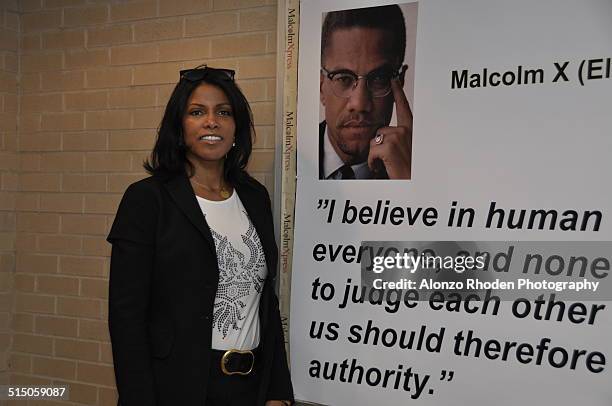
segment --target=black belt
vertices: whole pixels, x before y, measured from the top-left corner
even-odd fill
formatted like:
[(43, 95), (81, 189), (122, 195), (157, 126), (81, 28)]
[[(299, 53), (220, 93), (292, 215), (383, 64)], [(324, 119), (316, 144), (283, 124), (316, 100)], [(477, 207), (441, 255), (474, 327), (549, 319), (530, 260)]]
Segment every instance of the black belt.
[(253, 371), (258, 353), (259, 353), (258, 349), (248, 350), (239, 350), (231, 349), (226, 351), (222, 350), (212, 350), (211, 362), (219, 366), (222, 372), (226, 375), (248, 375)]

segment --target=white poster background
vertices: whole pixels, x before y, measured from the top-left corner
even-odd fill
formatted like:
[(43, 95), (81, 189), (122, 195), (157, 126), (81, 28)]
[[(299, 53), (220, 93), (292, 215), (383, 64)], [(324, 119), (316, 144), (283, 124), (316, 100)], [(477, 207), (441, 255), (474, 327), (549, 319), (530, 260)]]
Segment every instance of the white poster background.
[[(577, 69), (583, 59), (612, 57), (612, 0), (513, 0), (419, 0), (418, 9), (414, 94), (410, 101), (414, 117), (412, 179), (408, 181), (318, 181), (319, 78), (321, 18), (324, 11), (397, 3), (388, 1), (336, 1), (318, 0), (301, 2), (298, 110), (298, 169), (291, 305), (291, 367), (296, 399), (337, 406), (350, 405), (442, 404), (509, 405), (524, 404), (606, 406), (612, 404), (612, 382), (608, 366), (599, 374), (564, 368), (452, 355), (452, 337), (457, 331), (471, 329), (480, 337), (537, 344), (542, 337), (551, 337), (553, 346), (600, 351), (610, 358), (612, 345), (612, 309), (599, 313), (595, 326), (552, 321), (518, 320), (509, 314), (508, 303), (503, 304), (498, 317), (430, 310), (425, 301), (412, 310), (402, 307), (394, 315), (367, 303), (338, 309), (347, 279), (359, 281), (360, 265), (314, 261), (312, 251), (316, 243), (359, 245), (361, 241), (473, 240), (612, 241), (612, 227), (609, 220), (612, 197), (609, 183), (612, 166), (612, 116), (611, 111), (612, 79), (592, 80), (579, 85)], [(506, 209), (602, 210), (603, 220), (599, 232), (486, 229), (483, 224), (491, 201)], [(430, 375), (426, 391), (417, 400), (411, 399), (412, 392), (309, 377), (310, 360), (339, 362), (356, 358), (365, 368), (395, 369), (400, 364), (422, 375)], [(353, 206), (375, 205), (377, 200), (390, 200), (392, 206), (438, 208), (439, 220), (435, 227), (326, 223), (327, 210), (316, 209), (320, 199), (335, 199), (337, 214), (349, 198)], [(412, 330), (424, 325), (433, 331), (446, 327), (445, 344), (440, 354), (347, 343), (347, 326), (364, 323), (371, 318), (379, 327)], [(451, 89), (451, 70), (515, 72), (518, 66), (544, 69), (544, 83), (480, 88)], [(447, 228), (446, 218), (451, 202), (477, 210), (473, 228)], [(341, 326), (338, 341), (310, 339), (309, 331), (312, 320), (338, 322)], [(316, 278), (335, 285), (336, 297), (329, 302), (311, 300), (312, 283)], [(556, 71), (553, 64), (569, 61), (568, 82), (551, 83)], [(455, 372), (451, 382), (440, 381), (442, 370)]]

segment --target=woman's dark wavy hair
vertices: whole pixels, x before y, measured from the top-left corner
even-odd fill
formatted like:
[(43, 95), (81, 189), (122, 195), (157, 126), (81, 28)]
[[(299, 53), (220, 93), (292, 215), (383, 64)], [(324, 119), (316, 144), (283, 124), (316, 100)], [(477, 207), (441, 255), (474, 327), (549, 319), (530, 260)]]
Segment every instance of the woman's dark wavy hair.
[(229, 80), (221, 74), (210, 74), (200, 81), (192, 81), (181, 78), (175, 87), (168, 102), (158, 130), (157, 139), (149, 159), (145, 160), (143, 165), (148, 174), (168, 178), (183, 174), (192, 175), (194, 170), (193, 165), (186, 159), (186, 149), (183, 136), (183, 118), (187, 110), (187, 103), (193, 91), (202, 83), (206, 83), (219, 87), (226, 95), (231, 105), (236, 127), (235, 132), (235, 146), (231, 148), (226, 157), (224, 167), (224, 175), (227, 182), (234, 184), (242, 178), (252, 150), (253, 138), (255, 134), (251, 108), (243, 93), (233, 80)]

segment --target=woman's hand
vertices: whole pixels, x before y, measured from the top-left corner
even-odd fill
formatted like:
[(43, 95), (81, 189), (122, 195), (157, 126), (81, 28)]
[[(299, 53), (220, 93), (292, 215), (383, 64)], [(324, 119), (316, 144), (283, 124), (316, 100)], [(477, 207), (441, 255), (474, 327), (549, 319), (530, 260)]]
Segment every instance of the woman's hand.
[(290, 406), (291, 404), (291, 402), (287, 400), (268, 400), (270, 401), (266, 401), (265, 406)]

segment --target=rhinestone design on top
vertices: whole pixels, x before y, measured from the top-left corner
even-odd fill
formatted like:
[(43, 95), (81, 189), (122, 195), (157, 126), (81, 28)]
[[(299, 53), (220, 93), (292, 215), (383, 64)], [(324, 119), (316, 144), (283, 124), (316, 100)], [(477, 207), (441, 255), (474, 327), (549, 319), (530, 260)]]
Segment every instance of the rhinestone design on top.
[(227, 237), (211, 230), (215, 243), (220, 275), (213, 313), (213, 325), (225, 338), (230, 328), (237, 330), (241, 328), (240, 321), (244, 320), (243, 310), (246, 306), (244, 298), (256, 292), (261, 293), (264, 281), (263, 275), (266, 267), (265, 258), (261, 243), (253, 225), (249, 220), (249, 226), (245, 234), (241, 234), (242, 241), (248, 247), (249, 253), (243, 253), (235, 249)]

